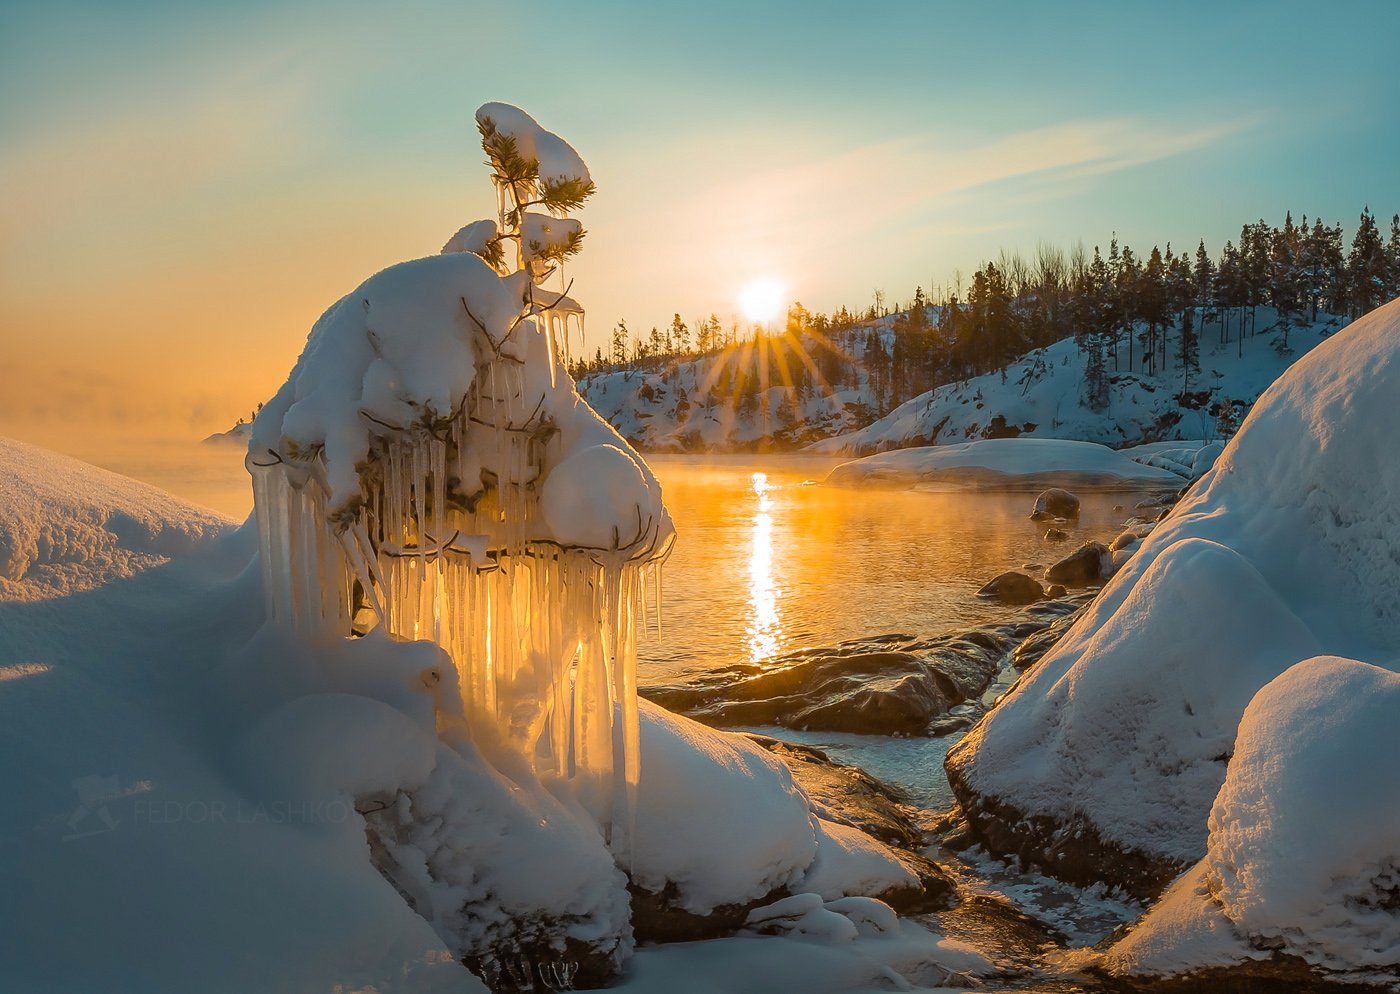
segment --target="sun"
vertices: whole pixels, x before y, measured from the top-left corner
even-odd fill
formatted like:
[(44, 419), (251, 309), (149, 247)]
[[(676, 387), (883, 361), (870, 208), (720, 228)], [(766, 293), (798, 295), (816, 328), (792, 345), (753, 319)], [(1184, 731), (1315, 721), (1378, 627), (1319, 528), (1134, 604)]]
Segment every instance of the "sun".
[(776, 280), (770, 277), (763, 277), (751, 281), (742, 288), (739, 294), (739, 303), (746, 319), (755, 323), (767, 323), (778, 316), (783, 305), (784, 287)]

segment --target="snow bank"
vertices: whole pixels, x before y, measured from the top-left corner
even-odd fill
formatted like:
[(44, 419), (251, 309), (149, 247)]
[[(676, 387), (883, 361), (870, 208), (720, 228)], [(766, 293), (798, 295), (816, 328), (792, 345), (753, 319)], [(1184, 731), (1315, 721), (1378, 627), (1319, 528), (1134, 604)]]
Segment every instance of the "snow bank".
[(1053, 485), (1105, 490), (1181, 486), (1184, 478), (1167, 470), (1144, 465), (1097, 443), (1052, 439), (992, 439), (956, 444), (918, 447), (880, 453), (836, 466), (823, 482), (834, 486), (953, 486), (992, 489), (1038, 489)]
[(1376, 666), (1336, 657), (1315, 657), (1290, 668), (1256, 695), (1241, 720), (1235, 757), (1211, 812), (1208, 854), (1110, 954), (1106, 965), (1118, 973), (1172, 974), (1264, 956), (1275, 948), (1332, 971), (1395, 972), (1400, 965), (1400, 836), (1400, 766), (1376, 760), (1400, 752), (1400, 728), (1393, 719), (1400, 705), (1400, 676)]
[(968, 800), (985, 797), (1058, 826), (1087, 826), (1110, 844), (1179, 866), (1200, 858), (1206, 851), (1206, 822), (1245, 706), (1260, 687), (1303, 657), (1328, 652), (1392, 666), (1400, 652), (1400, 565), (1393, 552), (1400, 539), (1400, 463), (1393, 446), (1400, 424), (1400, 300), (1376, 310), (1309, 353), (1265, 394), (1211, 471), (1155, 530), (1063, 639), (949, 756), (948, 769)]
[(203, 542), (232, 530), (234, 524), (219, 514), (184, 503), (159, 490), (78, 461), (10, 439), (0, 438), (0, 565), (0, 598), (11, 601), (59, 597), (129, 578), (174, 556), (197, 549)]
[(883, 844), (858, 829), (817, 819), (817, 845), (815, 858), (798, 887), (800, 891), (816, 894), (829, 901), (848, 896), (875, 896), (902, 889), (916, 889), (920, 886), (917, 876)]

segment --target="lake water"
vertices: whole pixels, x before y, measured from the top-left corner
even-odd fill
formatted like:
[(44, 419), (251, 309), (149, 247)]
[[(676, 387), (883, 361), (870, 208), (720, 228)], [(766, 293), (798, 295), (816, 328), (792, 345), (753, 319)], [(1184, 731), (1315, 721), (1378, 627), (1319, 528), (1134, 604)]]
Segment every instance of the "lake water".
[[(651, 456), (678, 530), (676, 548), (664, 568), (664, 638), (648, 635), (639, 647), (642, 683), (656, 683), (738, 660), (762, 660), (799, 647), (892, 632), (926, 635), (1008, 616), (1016, 611), (975, 597), (982, 583), (1006, 569), (1051, 562), (1085, 539), (1111, 540), (1120, 527), (1136, 498), (1127, 494), (1084, 493), (1080, 520), (1068, 526), (1070, 541), (1047, 543), (1044, 524), (1028, 519), (1034, 494), (835, 489), (816, 485), (840, 459), (794, 455)], [(251, 508), (251, 494), (239, 444), (183, 442), (106, 445), (73, 454), (243, 520)]]
[(1138, 495), (1085, 493), (1079, 522), (1066, 526), (1070, 541), (1045, 542), (1046, 524), (1029, 520), (1035, 494), (835, 489), (813, 485), (841, 460), (822, 457), (741, 455), (737, 456), (655, 456), (649, 460), (659, 477), (678, 530), (677, 545), (665, 568), (664, 640), (647, 639), (639, 648), (642, 682), (658, 682), (740, 659), (761, 660), (796, 648), (885, 633), (936, 634), (953, 627), (1005, 618), (1017, 611), (978, 599), (975, 592), (995, 574), (1027, 564), (1049, 564), (1086, 539), (1111, 540), (1131, 511), (1113, 511), (1116, 504), (1131, 508)]

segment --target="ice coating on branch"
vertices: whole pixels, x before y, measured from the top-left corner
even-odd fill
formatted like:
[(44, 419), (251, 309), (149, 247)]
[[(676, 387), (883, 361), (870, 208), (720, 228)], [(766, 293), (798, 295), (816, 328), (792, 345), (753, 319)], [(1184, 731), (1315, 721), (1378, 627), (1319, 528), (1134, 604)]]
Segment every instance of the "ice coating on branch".
[(489, 245), (498, 235), (498, 227), (496, 221), (489, 219), (484, 219), (471, 222), (458, 230), (441, 249), (442, 254), (461, 252), (471, 253), (479, 256), (486, 252)]
[(540, 126), (531, 115), (512, 105), (490, 101), (477, 109), (476, 118), (479, 126), (514, 139), (517, 151), (523, 158), (536, 160), (539, 164), (539, 177), (542, 181), (575, 179), (591, 183), (591, 176), (581, 156), (567, 141)]

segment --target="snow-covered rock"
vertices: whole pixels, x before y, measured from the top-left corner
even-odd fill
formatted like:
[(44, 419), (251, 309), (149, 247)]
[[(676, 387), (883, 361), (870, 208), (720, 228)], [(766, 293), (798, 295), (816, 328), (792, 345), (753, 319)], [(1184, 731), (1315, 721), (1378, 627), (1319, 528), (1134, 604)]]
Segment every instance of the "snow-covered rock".
[(1097, 443), (1057, 439), (987, 439), (955, 444), (907, 448), (864, 457), (835, 467), (823, 482), (832, 486), (953, 487), (1038, 490), (1056, 483), (1082, 489), (1125, 490), (1159, 487), (1178, 488), (1184, 478), (1168, 470), (1144, 465)]
[(1400, 842), (1400, 765), (1377, 760), (1400, 753), (1400, 676), (1376, 666), (1336, 657), (1316, 657), (1295, 665), (1262, 689), (1245, 709), (1228, 774), (1211, 811), (1207, 854), (1109, 954), (1105, 965), (1121, 974), (1174, 975), (1268, 958), (1273, 950), (1326, 970), (1395, 977), (1400, 968)]
[(948, 757), (949, 778), (972, 820), (1001, 849), (1026, 853), (1068, 876), (1105, 877), (1150, 894), (1207, 852), (1207, 817), (1233, 754), (1239, 718), (1258, 689), (1299, 660), (1329, 652), (1393, 667), (1400, 652), (1400, 564), (1393, 552), (1400, 539), (1400, 462), (1393, 448), (1400, 418), (1400, 300), (1376, 310), (1311, 352), (1268, 390), (1211, 470), (1155, 529), (1065, 637)]
[(671, 888), (676, 906), (690, 913), (704, 915), (723, 905), (743, 905), (799, 882), (817, 854), (817, 825), (806, 797), (794, 783), (786, 766), (769, 752), (743, 736), (717, 732), (644, 700), (640, 705), (646, 774), (640, 785), (637, 812), (637, 845), (631, 859), (631, 874), (636, 885), (656, 893)]

